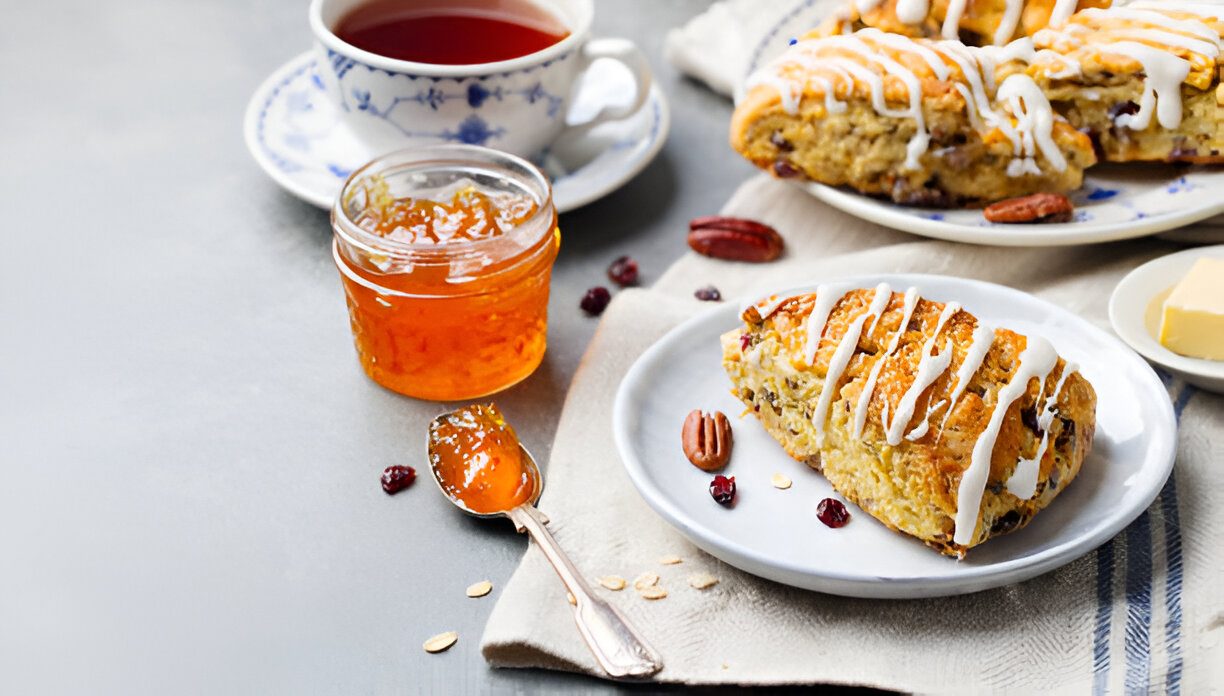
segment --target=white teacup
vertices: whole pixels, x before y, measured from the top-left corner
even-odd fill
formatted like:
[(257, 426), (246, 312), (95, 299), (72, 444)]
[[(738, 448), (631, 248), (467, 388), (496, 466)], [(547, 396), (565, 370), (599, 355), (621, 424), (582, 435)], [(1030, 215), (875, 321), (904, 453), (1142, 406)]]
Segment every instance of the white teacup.
[[(413, 62), (376, 55), (342, 41), (332, 30), (348, 11), (365, 0), (312, 0), (309, 16), (318, 62), (318, 76), (351, 132), (373, 152), (382, 153), (405, 147), (439, 143), (465, 143), (485, 146), (534, 159), (566, 131), (585, 130), (603, 122), (622, 119), (634, 114), (648, 98), (651, 80), (649, 66), (635, 45), (626, 39), (590, 38), (590, 28), (594, 11), (593, 0), (531, 0), (554, 14), (571, 33), (562, 40), (534, 53), (503, 61), (470, 65), (449, 65)], [(566, 121), (576, 84), (589, 65), (598, 58), (610, 58), (622, 62), (633, 74), (637, 92), (630, 104), (604, 107), (591, 121), (569, 126)]]

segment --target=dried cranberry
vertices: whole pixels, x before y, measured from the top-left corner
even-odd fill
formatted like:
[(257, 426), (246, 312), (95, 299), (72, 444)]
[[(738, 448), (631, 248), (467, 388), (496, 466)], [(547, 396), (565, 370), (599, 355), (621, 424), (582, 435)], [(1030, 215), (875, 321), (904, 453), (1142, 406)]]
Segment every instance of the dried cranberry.
[(850, 520), (850, 515), (844, 504), (837, 500), (832, 498), (825, 498), (818, 503), (817, 510), (817, 515), (821, 522), (827, 526), (833, 528), (838, 528), (843, 526)]
[(1116, 121), (1117, 118), (1122, 115), (1132, 115), (1137, 113), (1141, 110), (1139, 104), (1129, 100), (1124, 102), (1116, 102), (1107, 111), (1108, 118), (1112, 121)]
[(1087, 135), (1090, 140), (1094, 154), (1099, 162), (1105, 161), (1106, 155), (1104, 147), (1101, 141), (1101, 134), (1094, 130), (1085, 128), (1078, 131)]
[(638, 277), (638, 264), (631, 256), (622, 256), (614, 261), (607, 270), (608, 277), (614, 282), (622, 286), (626, 286), (634, 284)]
[(741, 351), (747, 351), (751, 344), (751, 334), (745, 333), (740, 336)]
[(729, 477), (721, 475), (717, 475), (710, 484), (709, 488), (711, 494), (715, 501), (724, 506), (729, 506), (733, 503), (736, 492), (735, 476)]
[(1040, 426), (1039, 417), (1039, 404), (1035, 404), (1031, 409), (1021, 409), (1021, 421), (1024, 426), (1035, 433), (1040, 436), (1043, 431)]
[(385, 469), (381, 477), (381, 484), (384, 491), (388, 494), (394, 494), (410, 486), (415, 480), (416, 473), (413, 468), (408, 466), (397, 465), (388, 467)]
[(589, 314), (595, 316), (600, 315), (605, 309), (609, 303), (611, 298), (610, 292), (604, 287), (600, 286), (596, 286), (588, 290), (585, 294), (580, 303), (580, 308)]
[(774, 163), (773, 168), (774, 174), (780, 178), (795, 178), (800, 176), (801, 172), (787, 161), (779, 159)]
[(794, 145), (784, 137), (780, 131), (775, 131), (771, 134), (770, 141), (780, 152), (790, 152), (794, 150)]
[(699, 289), (694, 292), (694, 296), (701, 301), (721, 301), (721, 294), (714, 286), (710, 285)]

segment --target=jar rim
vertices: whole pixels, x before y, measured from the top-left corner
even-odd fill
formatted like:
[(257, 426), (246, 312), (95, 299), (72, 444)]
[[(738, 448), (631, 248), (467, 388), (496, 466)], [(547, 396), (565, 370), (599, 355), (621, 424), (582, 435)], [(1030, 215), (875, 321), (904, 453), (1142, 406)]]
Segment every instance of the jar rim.
[[(540, 227), (538, 234), (525, 235), (526, 251), (552, 232), (550, 222), (555, 217), (551, 182), (540, 168), (523, 158), (501, 151), (476, 145), (440, 144), (399, 149), (377, 157), (353, 171), (344, 182), (332, 206), (331, 219), (334, 233), (367, 253), (411, 257), (419, 260), (438, 259), (484, 254), (503, 246), (513, 237), (514, 231)], [(345, 201), (354, 186), (368, 176), (405, 168), (422, 169), (431, 165), (441, 169), (462, 167), (483, 170), (517, 180), (537, 201), (536, 211), (505, 234), (480, 239), (443, 243), (410, 243), (377, 235), (361, 227), (349, 215)]]

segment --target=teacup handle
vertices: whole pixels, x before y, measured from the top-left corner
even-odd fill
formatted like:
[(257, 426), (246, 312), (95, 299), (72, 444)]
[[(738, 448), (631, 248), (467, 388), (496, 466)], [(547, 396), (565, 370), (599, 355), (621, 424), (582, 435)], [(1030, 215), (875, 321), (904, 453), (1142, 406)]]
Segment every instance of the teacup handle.
[(591, 119), (583, 123), (570, 126), (566, 133), (584, 132), (602, 123), (624, 119), (636, 113), (646, 101), (649, 95), (652, 82), (652, 74), (649, 66), (641, 52), (632, 41), (620, 38), (596, 38), (588, 41), (583, 49), (581, 58), (583, 62), (581, 72), (585, 72), (594, 61), (601, 58), (610, 58), (624, 64), (632, 73), (636, 88), (636, 93), (632, 103), (625, 106), (605, 106)]

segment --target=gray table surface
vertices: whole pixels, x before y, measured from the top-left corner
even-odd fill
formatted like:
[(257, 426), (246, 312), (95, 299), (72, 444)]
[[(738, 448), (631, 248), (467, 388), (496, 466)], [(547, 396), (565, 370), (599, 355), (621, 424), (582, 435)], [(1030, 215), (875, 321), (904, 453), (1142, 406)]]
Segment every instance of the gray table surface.
[[(257, 166), (242, 143), (242, 114), (256, 86), (273, 70), (309, 46), (305, 1), (271, 0), (69, 2), (7, 6), (0, 31), (0, 143), (4, 222), (0, 283), (0, 693), (581, 693), (614, 689), (597, 679), (532, 670), (492, 670), (479, 654), (478, 640), (495, 598), (468, 600), (462, 588), (482, 578), (503, 586), (527, 545), (510, 524), (463, 518), (428, 487), (390, 498), (377, 485), (385, 465), (419, 462), (424, 432), (404, 426), (411, 401), (367, 381), (355, 359), (324, 212), (283, 193)], [(687, 219), (715, 212), (752, 169), (725, 145), (730, 103), (678, 73), (661, 58), (664, 34), (704, 9), (702, 0), (606, 0), (597, 4), (596, 34), (630, 37), (643, 49), (672, 108), (672, 132), (659, 158), (623, 189), (561, 218), (564, 240), (553, 278), (548, 353), (539, 371), (496, 399), (540, 460), (546, 460), (563, 397), (598, 321), (579, 312), (578, 300), (617, 255), (636, 256), (647, 284), (683, 253)], [(461, 641), (445, 654), (427, 655), (420, 647), (426, 636), (456, 630)]]

